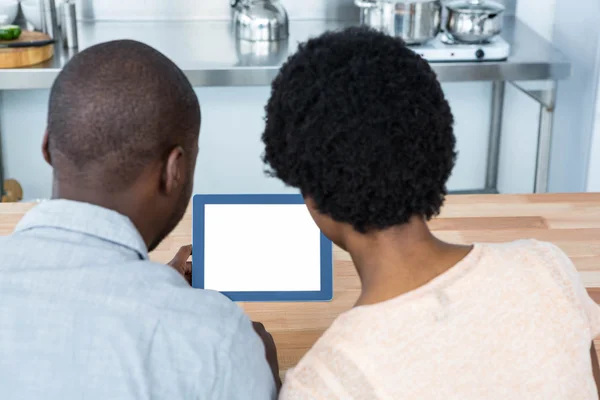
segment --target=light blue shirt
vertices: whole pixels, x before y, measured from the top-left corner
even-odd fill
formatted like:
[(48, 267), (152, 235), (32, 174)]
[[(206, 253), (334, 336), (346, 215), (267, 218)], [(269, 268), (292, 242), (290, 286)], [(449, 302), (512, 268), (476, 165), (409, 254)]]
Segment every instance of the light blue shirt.
[(249, 320), (238, 306), (218, 293), (192, 289), (178, 272), (167, 266), (149, 261), (146, 247), (140, 235), (129, 219), (113, 211), (87, 204), (63, 200), (52, 200), (39, 205), (26, 214), (12, 235), (0, 238), (0, 400), (34, 400), (201, 399), (271, 399), (275, 397), (275, 383), (265, 358), (263, 343), (254, 332)]

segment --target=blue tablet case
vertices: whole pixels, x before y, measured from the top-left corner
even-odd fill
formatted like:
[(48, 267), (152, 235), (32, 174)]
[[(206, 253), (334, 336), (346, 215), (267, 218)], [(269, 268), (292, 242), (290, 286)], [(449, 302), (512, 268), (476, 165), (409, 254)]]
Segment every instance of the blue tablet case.
[[(192, 287), (204, 290), (204, 280), (205, 212), (205, 205), (211, 204), (304, 204), (304, 200), (301, 195), (289, 194), (233, 195), (204, 195), (200, 194), (193, 197), (192, 237), (193, 253), (192, 258), (193, 268), (192, 277)], [(238, 292), (221, 292), (233, 301), (246, 302), (304, 302), (331, 301), (333, 297), (333, 265), (332, 242), (321, 232), (320, 243), (321, 276), (320, 291), (308, 291)]]

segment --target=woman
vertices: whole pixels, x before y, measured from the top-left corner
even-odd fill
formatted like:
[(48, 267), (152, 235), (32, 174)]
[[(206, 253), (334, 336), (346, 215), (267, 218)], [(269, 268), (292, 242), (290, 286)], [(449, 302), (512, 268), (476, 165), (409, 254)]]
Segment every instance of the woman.
[(600, 308), (589, 298), (568, 258), (555, 245), (531, 240), (500, 244), (477, 244), (465, 246), (442, 242), (431, 234), (426, 222), (440, 211), (456, 157), (453, 116), (436, 76), (426, 61), (407, 48), (402, 41), (367, 29), (353, 28), (342, 32), (325, 34), (306, 43), (285, 64), (273, 84), (263, 138), (266, 148), (264, 158), (274, 176), (303, 192), (309, 212), (326, 236), (351, 254), (362, 283), (362, 292), (354, 308), (339, 317), (285, 380), (281, 399), (598, 399), (592, 368), (592, 341), (600, 332)]

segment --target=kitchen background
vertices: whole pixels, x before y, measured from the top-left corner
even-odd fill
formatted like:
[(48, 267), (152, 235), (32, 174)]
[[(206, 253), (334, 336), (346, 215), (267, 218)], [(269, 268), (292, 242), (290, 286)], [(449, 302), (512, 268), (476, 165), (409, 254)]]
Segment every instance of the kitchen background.
[[(553, 191), (571, 191), (600, 190), (600, 105), (596, 101), (599, 84), (599, 27), (595, 20), (600, 13), (600, 3), (596, 0), (579, 0), (576, 8), (570, 0), (506, 0), (507, 13), (515, 15), (565, 54), (573, 64), (571, 79), (559, 83), (549, 188)], [(200, 149), (195, 185), (196, 193), (274, 193), (288, 191), (279, 182), (264, 175), (260, 156), (262, 149), (260, 141), (265, 104), (270, 90), (265, 87), (223, 87), (197, 88), (203, 115)], [(6, 176), (18, 179), (23, 187), (26, 199), (47, 198), (51, 190), (51, 171), (41, 157), (40, 146), (45, 124), (48, 96), (48, 90), (0, 91), (0, 124)], [(491, 102), (491, 83), (447, 83), (443, 85), (456, 117), (456, 131), (459, 149), (459, 161), (449, 185), (449, 190), (465, 190), (484, 187)], [(539, 104), (508, 84), (506, 93), (498, 189), (504, 193), (527, 193), (533, 190)], [(79, 0), (78, 7), (79, 18), (100, 20), (131, 19), (151, 20), (162, 19), (183, 19), (230, 18), (229, 0), (127, 0)], [(283, 0), (291, 19), (332, 18), (357, 19), (357, 11), (352, 0)]]

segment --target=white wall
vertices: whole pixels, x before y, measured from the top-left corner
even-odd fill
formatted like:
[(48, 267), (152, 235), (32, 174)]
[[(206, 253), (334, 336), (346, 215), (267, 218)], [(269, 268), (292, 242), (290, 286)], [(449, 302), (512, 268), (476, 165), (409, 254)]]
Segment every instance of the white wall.
[[(598, 85), (596, 89), (596, 97), (595, 112), (592, 136), (592, 142), (590, 150), (590, 156), (587, 183), (587, 191), (592, 192), (600, 192), (600, 75), (600, 71), (596, 70), (596, 77), (598, 81)], [(600, 41), (599, 39), (596, 55), (596, 66), (600, 65)]]
[[(588, 172), (587, 187), (587, 192), (600, 192), (600, 96), (597, 96), (595, 111), (595, 117), (592, 143), (590, 153), (590, 160)], [(600, 93), (600, 84), (597, 89), (597, 93)]]
[(556, 6), (556, 0), (520, 0), (517, 4), (516, 14), (518, 18), (527, 23), (528, 26), (541, 36), (547, 40), (552, 41)]
[[(159, 19), (163, 20), (200, 19), (228, 19), (230, 15), (230, 2), (226, 0), (120, 0), (77, 0), (79, 18), (95, 20), (154, 20)], [(353, 0), (281, 0), (291, 19), (311, 19), (318, 18), (341, 19), (358, 18), (358, 9), (354, 4)], [(506, 5), (507, 12), (513, 15), (516, 0), (496, 0)]]
[(592, 181), (588, 178), (590, 160), (597, 158), (600, 154), (590, 152), (596, 109), (596, 103), (600, 65), (598, 54), (600, 43), (600, 26), (597, 22), (597, 17), (600, 13), (600, 2), (596, 0), (556, 0), (553, 43), (572, 63), (572, 73), (569, 79), (559, 84), (555, 118), (555, 133), (552, 148), (549, 189), (553, 191), (585, 191), (587, 183)]
[[(77, 0), (78, 10), (78, 17), (88, 20), (169, 20), (228, 19), (231, 15), (230, 0), (90, 0)], [(352, 0), (281, 0), (291, 19), (306, 19), (327, 17), (334, 19), (339, 17), (346, 18), (358, 18), (358, 10), (354, 5)]]
[[(287, 191), (279, 181), (264, 176), (261, 158), (262, 148), (260, 136), (263, 125), (264, 107), (269, 95), (269, 87), (239, 87), (235, 88), (198, 88), (197, 92), (202, 106), (203, 122), (201, 131), (200, 150), (195, 183), (195, 193), (274, 193)], [(0, 110), (0, 128), (3, 134), (2, 140), (6, 176), (18, 179), (24, 188), (26, 199), (47, 198), (51, 193), (51, 170), (41, 158), (40, 147), (45, 125), (46, 111), (49, 92), (45, 90), (31, 91), (7, 91), (2, 94), (2, 106)], [(485, 103), (490, 97), (491, 85), (486, 83), (467, 83), (463, 84), (445, 84), (444, 88), (451, 102), (457, 121), (456, 127), (460, 159), (450, 183), (451, 190), (479, 188), (484, 186), (487, 136), (491, 108)]]

